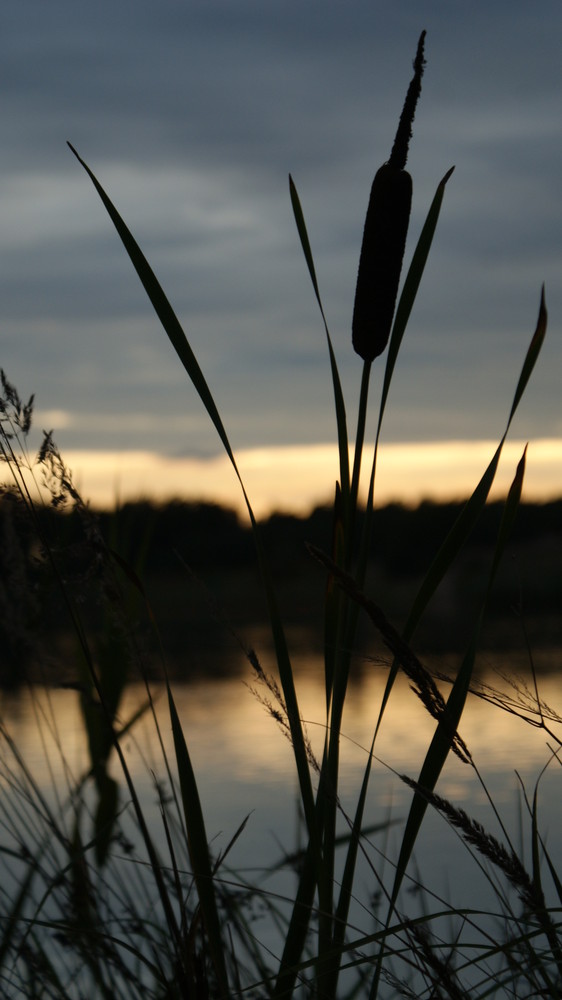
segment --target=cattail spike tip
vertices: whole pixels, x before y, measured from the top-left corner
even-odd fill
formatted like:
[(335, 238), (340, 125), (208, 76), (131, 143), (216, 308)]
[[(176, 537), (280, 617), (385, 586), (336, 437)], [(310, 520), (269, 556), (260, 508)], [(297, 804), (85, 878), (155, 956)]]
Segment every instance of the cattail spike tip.
[(409, 142), (412, 136), (412, 128), (416, 107), (421, 91), (421, 80), (425, 66), (424, 47), (426, 33), (424, 29), (420, 36), (416, 56), (413, 64), (414, 68), (414, 75), (410, 83), (400, 118), (398, 128), (389, 160), (389, 164), (401, 170), (405, 168), (408, 154)]

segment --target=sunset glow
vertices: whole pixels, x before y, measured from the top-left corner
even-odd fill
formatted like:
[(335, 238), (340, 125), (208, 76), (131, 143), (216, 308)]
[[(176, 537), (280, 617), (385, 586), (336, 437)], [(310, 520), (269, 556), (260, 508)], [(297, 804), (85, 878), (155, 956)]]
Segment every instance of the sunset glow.
[[(65, 459), (84, 498), (97, 508), (111, 507), (118, 501), (145, 499), (162, 502), (172, 499), (215, 502), (243, 511), (243, 494), (229, 460), (221, 456), (210, 459), (164, 457), (151, 452), (70, 451), (65, 454)], [(497, 441), (451, 441), (447, 442), (389, 444), (381, 446), (378, 461), (376, 495), (378, 506), (393, 501), (414, 505), (425, 499), (440, 501), (465, 499), (471, 493), (495, 452)], [(331, 444), (302, 447), (274, 447), (241, 451), (237, 456), (238, 466), (255, 513), (263, 517), (274, 510), (307, 514), (315, 505), (331, 502), (338, 471), (337, 448)], [(562, 496), (562, 439), (545, 439), (531, 442), (528, 449), (524, 499), (540, 501)], [(506, 494), (526, 443), (514, 440), (505, 444), (492, 496), (496, 499)]]

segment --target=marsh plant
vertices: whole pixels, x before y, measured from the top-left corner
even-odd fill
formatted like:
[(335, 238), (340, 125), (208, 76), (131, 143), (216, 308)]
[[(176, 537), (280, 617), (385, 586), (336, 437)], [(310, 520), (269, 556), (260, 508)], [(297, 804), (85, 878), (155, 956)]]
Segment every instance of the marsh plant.
[[(31, 634), (35, 604), (20, 597), (31, 557), (56, 581), (76, 638), (74, 679), (87, 737), (89, 765), (83, 774), (74, 774), (45, 691), (37, 695), (37, 723), (58, 745), (65, 777), (54, 798), (46, 797), (4, 719), (1, 725), (1, 855), (5, 873), (0, 890), (0, 978), (2, 995), (17, 997), (160, 998), (305, 997), (559, 997), (562, 987), (560, 932), (561, 881), (537, 826), (537, 792), (528, 806), (532, 863), (527, 867), (490, 801), (491, 818), (500, 822), (501, 839), (437, 793), (438, 779), (450, 753), (484, 781), (459, 730), (467, 696), (475, 689), (472, 674), (486, 607), (522, 493), (526, 454), (516, 467), (468, 646), (448, 687), (439, 684), (414, 652), (415, 633), (430, 600), (477, 523), (492, 487), (508, 431), (538, 356), (547, 329), (544, 295), (503, 434), (476, 488), (436, 552), (401, 632), (384, 615), (384, 601), (367, 592), (366, 571), (371, 550), (378, 444), (397, 358), (434, 236), (451, 169), (439, 183), (401, 284), (413, 186), (405, 167), (425, 64), (423, 32), (390, 158), (376, 173), (369, 200), (360, 258), (351, 339), (362, 365), (354, 440), (349, 436), (346, 406), (301, 203), (292, 177), (289, 199), (320, 314), (329, 358), (339, 453), (331, 550), (310, 549), (324, 593), (324, 736), (320, 752), (313, 749), (301, 716), (297, 679), (262, 536), (219, 410), (186, 336), (146, 257), (94, 173), (71, 147), (95, 187), (165, 331), (212, 422), (239, 481), (252, 528), (276, 661), (273, 673), (263, 668), (258, 650), (246, 650), (255, 692), (290, 742), (298, 787), (304, 846), (284, 859), (292, 873), (283, 897), (235, 875), (227, 868), (230, 847), (245, 830), (232, 830), (229, 847), (217, 856), (210, 847), (186, 733), (162, 662), (174, 753), (167, 754), (135, 629), (140, 607), (152, 619), (140, 574), (102, 538), (49, 434), (33, 462), (26, 453), (33, 403), (24, 405), (4, 374), (0, 414), (2, 454), (10, 480), (1, 500), (26, 515), (35, 531), (35, 547), (4, 546), (1, 598), (5, 636), (15, 646)], [(412, 795), (389, 882), (375, 835), (365, 822), (374, 754), (399, 672), (403, 672), (434, 722), (433, 736), (416, 775), (402, 776)], [(428, 892), (424, 907), (409, 911), (403, 888), (427, 809), (437, 810), (467, 844), (466, 864), (481, 863), (493, 891), (502, 931), (487, 929), (484, 913), (449, 906)], [(389, 650), (389, 670), (353, 808), (342, 806), (340, 755), (343, 716), (359, 616), (368, 619)], [(105, 643), (96, 647), (85, 624), (83, 597), (64, 567), (64, 552), (43, 528), (43, 505), (67, 505), (79, 515), (90, 573), (108, 617)], [(157, 831), (130, 773), (122, 742), (142, 712), (151, 716), (166, 779), (153, 785), (160, 805)], [(538, 690), (527, 711), (496, 702), (546, 730), (557, 754), (556, 717), (541, 703)], [(133, 670), (145, 680), (146, 698), (133, 717), (122, 720), (122, 693)], [(370, 382), (377, 371), (381, 387), (373, 451), (365, 440)], [(251, 916), (258, 903), (278, 932), (279, 949), (262, 946)], [(360, 864), (371, 880), (369, 913), (363, 930), (351, 916), (356, 899), (364, 896)], [(358, 518), (361, 479), (367, 482), (365, 517)], [(122, 780), (111, 777), (109, 763), (116, 765)], [(133, 594), (137, 617), (129, 618)]]

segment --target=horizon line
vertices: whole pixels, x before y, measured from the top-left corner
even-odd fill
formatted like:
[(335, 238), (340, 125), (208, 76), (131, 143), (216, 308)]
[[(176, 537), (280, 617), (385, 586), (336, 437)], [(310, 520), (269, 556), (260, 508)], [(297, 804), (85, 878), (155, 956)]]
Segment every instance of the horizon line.
[[(244, 498), (234, 470), (226, 454), (204, 458), (193, 456), (174, 457), (139, 449), (68, 449), (63, 452), (63, 458), (83, 499), (96, 509), (111, 509), (122, 502), (145, 500), (161, 503), (178, 500), (218, 503), (242, 513), (246, 512)], [(471, 495), (498, 447), (497, 439), (465, 440), (453, 439), (449, 441), (380, 443), (378, 452), (375, 505), (381, 506), (394, 502), (414, 507), (424, 500), (440, 502), (463, 501)], [(261, 517), (277, 512), (306, 514), (316, 507), (332, 504), (336, 480), (339, 476), (338, 448), (333, 444), (263, 446), (239, 450), (236, 461), (255, 515)], [(522, 501), (543, 501), (562, 498), (562, 438), (542, 438), (529, 442)], [(505, 442), (490, 499), (497, 499), (507, 494), (526, 443), (523, 439)], [(366, 443), (363, 454), (363, 480), (370, 475), (374, 443)], [(360, 493), (364, 500), (366, 492), (364, 488)]]

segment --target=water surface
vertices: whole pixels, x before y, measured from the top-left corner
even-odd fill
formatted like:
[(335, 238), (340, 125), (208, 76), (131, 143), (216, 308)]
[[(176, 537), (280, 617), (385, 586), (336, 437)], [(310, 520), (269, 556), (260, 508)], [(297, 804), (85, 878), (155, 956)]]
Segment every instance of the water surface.
[[(246, 817), (248, 822), (227, 859), (230, 877), (258, 881), (264, 889), (290, 895), (294, 885), (291, 874), (267, 875), (276, 861), (303, 844), (292, 747), (260, 700), (259, 693), (271, 699), (269, 691), (257, 689), (250, 666), (239, 662), (231, 677), (201, 678), (188, 684), (174, 684), (174, 695), (199, 786), (208, 835), (215, 855), (224, 850)], [(484, 824), (486, 830), (506, 843), (508, 837), (530, 866), (530, 821), (524, 795), (531, 799), (539, 777), (539, 824), (555, 863), (562, 862), (559, 832), (562, 820), (559, 762), (551, 757), (562, 726), (550, 717), (551, 735), (540, 728), (533, 683), (518, 676), (512, 659), (488, 658), (479, 682), (487, 689), (500, 689), (514, 701), (509, 712), (471, 695), (459, 730), (475, 761), (476, 769), (451, 756), (437, 785), (439, 794)], [(359, 932), (367, 933), (374, 928), (373, 896), (378, 886), (368, 865), (374, 865), (387, 887), (391, 884), (402, 831), (413, 794), (398, 775), (417, 777), (435, 726), (404, 677), (398, 676), (375, 747), (365, 824), (395, 822), (383, 833), (370, 836), (369, 861), (359, 869), (357, 902), (351, 916)], [(73, 780), (88, 770), (88, 754), (75, 691), (35, 689), (2, 699), (2, 720), (38, 787), (50, 803), (63, 799)], [(411, 888), (421, 879), (436, 910), (440, 896), (457, 907), (493, 905), (481, 858), (472, 858), (454, 830), (430, 808), (426, 817), (409, 872)], [(387, 674), (383, 664), (367, 663), (350, 684), (343, 724), (341, 776), (342, 833), (346, 830), (345, 812), (351, 817), (364, 772)], [(152, 717), (148, 712), (121, 741), (126, 759), (158, 843), (165, 853), (165, 840), (155, 782), (165, 787), (167, 776)], [(300, 707), (315, 753), (320, 757), (324, 728), (324, 695), (321, 658), (303, 653), (296, 680)], [(559, 675), (552, 671), (539, 676), (540, 697), (552, 716), (562, 708)], [(164, 688), (152, 686), (166, 752), (173, 763), (171, 731)], [(142, 684), (129, 686), (121, 714), (124, 721), (147, 696)], [(2, 798), (9, 799), (10, 747), (4, 742), (2, 757)], [(126, 828), (139, 858), (144, 850), (133, 823)], [(273, 950), (280, 945), (265, 924), (258, 932)], [(117, 760), (112, 761), (112, 772), (123, 784)], [(124, 785), (121, 801), (128, 801)]]

